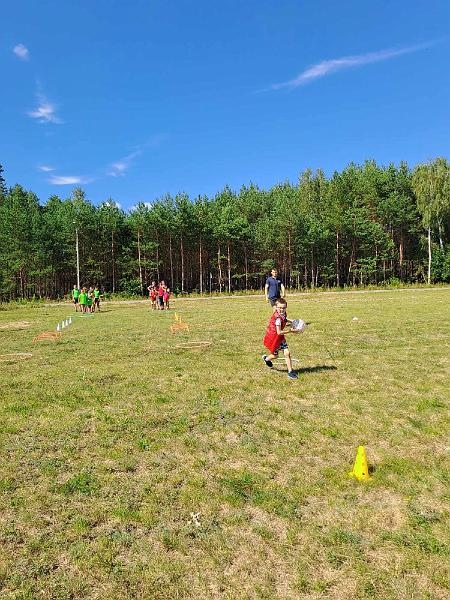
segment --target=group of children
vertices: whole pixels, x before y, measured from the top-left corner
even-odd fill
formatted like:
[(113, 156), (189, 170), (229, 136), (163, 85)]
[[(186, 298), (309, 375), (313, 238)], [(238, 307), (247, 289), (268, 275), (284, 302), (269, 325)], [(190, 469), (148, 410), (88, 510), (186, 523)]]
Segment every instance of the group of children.
[(86, 288), (87, 287), (82, 287), (81, 290), (74, 284), (72, 292), (72, 297), (76, 312), (78, 312), (78, 305), (82, 313), (94, 313), (96, 310), (100, 312), (100, 297), (101, 295), (98, 286)]
[(166, 284), (164, 280), (161, 280), (158, 285), (154, 280), (148, 287), (149, 297), (151, 302), (151, 306), (152, 310), (169, 310), (170, 296), (170, 288)]
[[(282, 349), (288, 370), (288, 377), (291, 379), (298, 379), (297, 373), (293, 370), (291, 357), (285, 334), (296, 332), (293, 328), (286, 329), (286, 326), (292, 326), (292, 321), (287, 316), (286, 312), (287, 308), (287, 303), (284, 298), (280, 297), (273, 302), (272, 314), (267, 327), (263, 342), (269, 353), (262, 356), (263, 361), (267, 367), (273, 368), (273, 360), (278, 357), (279, 351)], [(82, 313), (92, 313), (96, 311), (100, 311), (100, 291), (98, 286), (78, 289), (77, 285), (73, 285), (72, 296), (75, 309), (78, 313), (78, 305)], [(166, 285), (164, 280), (160, 280), (158, 286), (154, 280), (148, 287), (149, 297), (151, 303), (152, 310), (169, 310), (170, 296), (170, 288)]]

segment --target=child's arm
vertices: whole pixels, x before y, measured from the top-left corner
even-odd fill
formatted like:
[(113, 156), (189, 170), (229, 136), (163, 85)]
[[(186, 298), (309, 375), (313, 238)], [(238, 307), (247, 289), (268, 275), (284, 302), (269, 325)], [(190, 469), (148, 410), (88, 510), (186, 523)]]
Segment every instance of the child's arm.
[(279, 326), (277, 323), (276, 328), (277, 335), (284, 335), (288, 333), (291, 333), (291, 330), (289, 329), (284, 329), (280, 324)]

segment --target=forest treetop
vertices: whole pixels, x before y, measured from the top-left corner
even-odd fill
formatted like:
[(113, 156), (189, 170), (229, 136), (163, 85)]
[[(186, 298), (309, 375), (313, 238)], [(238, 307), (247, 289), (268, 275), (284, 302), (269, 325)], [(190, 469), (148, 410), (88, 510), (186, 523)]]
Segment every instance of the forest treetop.
[(389, 282), (450, 282), (450, 166), (446, 158), (437, 158), (411, 170), (407, 164), (380, 166), (370, 159), (362, 165), (353, 164), (327, 178), (322, 170), (304, 170), (296, 184), (285, 182), (266, 190), (250, 183), (236, 192), (227, 186), (212, 197), (200, 196), (193, 198), (182, 192), (156, 199), (152, 204), (140, 203), (126, 214), (112, 198), (95, 207), (81, 188), (76, 188), (67, 199), (52, 195), (43, 206), (36, 195), (17, 184), (8, 189), (0, 165), (0, 296), (3, 301), (36, 297), (57, 298), (66, 295), (76, 281), (76, 234), (79, 240), (81, 282), (96, 284), (111, 293), (143, 294), (150, 279), (165, 279), (176, 292), (213, 292), (262, 289), (268, 269), (276, 264), (288, 288), (378, 284)]

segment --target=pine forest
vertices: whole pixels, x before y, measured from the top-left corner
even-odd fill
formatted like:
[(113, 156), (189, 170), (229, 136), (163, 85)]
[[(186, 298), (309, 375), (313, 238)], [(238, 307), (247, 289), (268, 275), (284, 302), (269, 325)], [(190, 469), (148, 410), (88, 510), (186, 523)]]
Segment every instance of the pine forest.
[(17, 184), (7, 188), (7, 174), (0, 166), (0, 298), (2, 302), (25, 299), (58, 299), (68, 294), (77, 280), (77, 243), (80, 285), (98, 285), (104, 293), (132, 296), (144, 295), (151, 280), (165, 280), (175, 293), (229, 293), (263, 289), (269, 269), (276, 265), (287, 289), (327, 288), (376, 285), (450, 282), (450, 163), (442, 157), (412, 168), (405, 164), (382, 166), (368, 160), (362, 165), (352, 164), (328, 178), (321, 170), (301, 172), (297, 184), (286, 182), (265, 190), (251, 183), (236, 191), (227, 186), (212, 197), (200, 196), (193, 198), (182, 192), (136, 205), (128, 213), (120, 208), (128, 199), (108, 199), (96, 207), (81, 188), (74, 189), (69, 197), (52, 196), (44, 203), (32, 192)]

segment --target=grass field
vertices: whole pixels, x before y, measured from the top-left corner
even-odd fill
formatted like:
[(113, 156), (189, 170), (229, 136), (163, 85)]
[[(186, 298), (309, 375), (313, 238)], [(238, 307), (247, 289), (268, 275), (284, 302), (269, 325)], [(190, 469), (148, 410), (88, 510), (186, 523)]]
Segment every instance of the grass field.
[[(449, 597), (449, 486), (450, 292), (444, 288), (361, 293), (311, 294), (288, 297), (288, 315), (311, 322), (306, 333), (288, 337), (293, 356), (299, 359), (299, 380), (289, 381), (284, 370), (270, 370), (261, 362), (263, 333), (271, 311), (261, 297), (175, 300), (170, 312), (151, 312), (147, 303), (104, 304), (102, 313), (82, 318), (65, 305), (0, 309), (0, 414), (0, 597), (4, 599), (65, 598), (106, 599), (285, 599), (320, 598), (445, 599)], [(373, 477), (362, 483), (348, 477), (359, 445), (365, 446)], [(74, 320), (57, 341), (32, 342), (36, 334), (51, 329), (71, 314)], [(190, 327), (189, 331), (170, 333), (175, 311)], [(192, 340), (212, 343), (203, 349), (177, 349), (177, 344)], [(25, 361), (3, 355), (20, 352), (33, 353)]]

